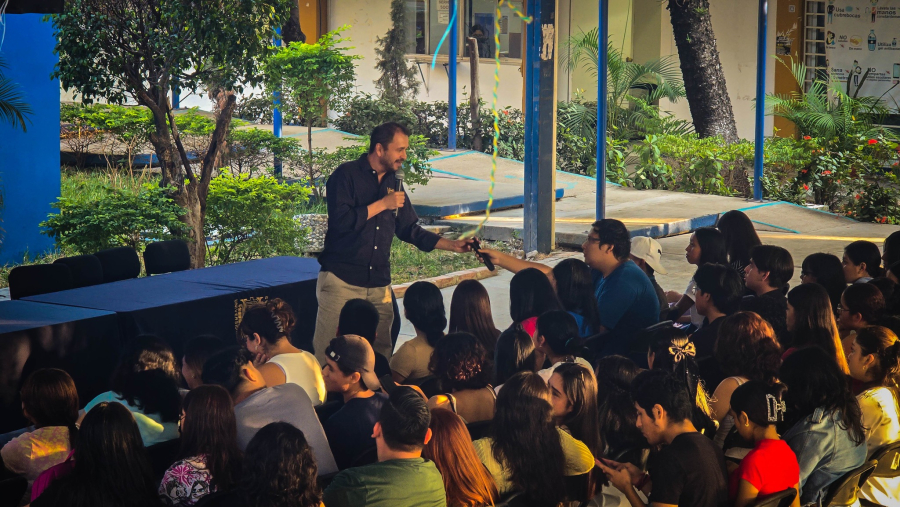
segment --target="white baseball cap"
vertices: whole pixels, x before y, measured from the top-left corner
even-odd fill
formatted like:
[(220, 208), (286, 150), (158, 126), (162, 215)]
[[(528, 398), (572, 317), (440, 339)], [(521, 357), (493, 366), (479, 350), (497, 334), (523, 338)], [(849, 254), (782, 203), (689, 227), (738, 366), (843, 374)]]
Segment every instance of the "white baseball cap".
[(635, 257), (644, 260), (656, 273), (667, 274), (667, 270), (662, 266), (661, 261), (662, 248), (659, 242), (652, 238), (644, 236), (636, 236), (631, 239), (631, 250), (630, 254)]

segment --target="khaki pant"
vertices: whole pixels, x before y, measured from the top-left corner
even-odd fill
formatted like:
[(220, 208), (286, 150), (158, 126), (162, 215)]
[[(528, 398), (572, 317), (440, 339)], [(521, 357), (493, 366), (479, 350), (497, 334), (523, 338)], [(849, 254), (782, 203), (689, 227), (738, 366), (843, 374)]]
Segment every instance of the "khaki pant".
[(391, 328), (394, 317), (390, 286), (371, 288), (360, 287), (347, 284), (331, 272), (321, 271), (318, 276), (316, 291), (318, 302), (318, 311), (314, 339), (315, 355), (320, 364), (324, 364), (324, 352), (331, 339), (335, 337), (339, 321), (340, 313), (345, 303), (352, 299), (365, 299), (372, 303), (378, 311), (380, 316), (374, 350), (390, 359), (392, 353)]

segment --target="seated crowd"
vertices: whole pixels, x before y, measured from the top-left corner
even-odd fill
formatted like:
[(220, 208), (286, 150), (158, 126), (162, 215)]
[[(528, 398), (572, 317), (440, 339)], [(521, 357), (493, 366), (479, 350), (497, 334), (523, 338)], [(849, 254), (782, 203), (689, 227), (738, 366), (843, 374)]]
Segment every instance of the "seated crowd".
[[(424, 506), (480, 507), (493, 505), (566, 506), (744, 507), (778, 492), (793, 494), (792, 506), (823, 505), (839, 480), (900, 440), (900, 290), (900, 232), (886, 239), (883, 253), (872, 243), (857, 240), (846, 247), (842, 258), (819, 252), (803, 260), (799, 286), (789, 288), (795, 262), (785, 248), (761, 244), (749, 218), (738, 210), (723, 214), (717, 227), (697, 229), (691, 236), (684, 258), (697, 268), (685, 291), (664, 292), (654, 277), (664, 272), (659, 241), (630, 236), (623, 223), (608, 219), (595, 222), (583, 246), (584, 260), (569, 258), (551, 267), (483, 248), (493, 264), (514, 272), (509, 292), (511, 327), (501, 331), (494, 324), (488, 293), (480, 282), (468, 280), (455, 287), (448, 317), (440, 289), (428, 282), (413, 283), (401, 305), (416, 334), (388, 357), (373, 351), (380, 315), (370, 301), (348, 301), (321, 361), (290, 341), (298, 320), (289, 304), (277, 298), (246, 309), (237, 328), (238, 344), (203, 335), (175, 347), (155, 336), (140, 336), (125, 345), (106, 391), (84, 404), (70, 375), (59, 369), (33, 370), (21, 387), (22, 411), (33, 426), (0, 436), (0, 478), (20, 476), (28, 488), (17, 505), (94, 507), (139, 506), (263, 507)], [(861, 485), (857, 497), (867, 505), (898, 505), (900, 477), (872, 476)]]

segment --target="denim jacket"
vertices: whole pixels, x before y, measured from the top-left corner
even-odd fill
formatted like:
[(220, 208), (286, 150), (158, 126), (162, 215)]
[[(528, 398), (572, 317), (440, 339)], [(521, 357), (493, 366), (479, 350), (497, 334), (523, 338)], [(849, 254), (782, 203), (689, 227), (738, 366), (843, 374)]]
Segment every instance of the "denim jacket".
[(787, 442), (798, 458), (800, 473), (801, 505), (820, 504), (826, 493), (829, 485), (846, 473), (860, 466), (865, 462), (867, 453), (866, 445), (853, 443), (849, 432), (840, 426), (842, 414), (838, 412), (825, 413), (824, 408), (819, 406), (811, 415), (799, 421), (784, 434), (782, 439)]

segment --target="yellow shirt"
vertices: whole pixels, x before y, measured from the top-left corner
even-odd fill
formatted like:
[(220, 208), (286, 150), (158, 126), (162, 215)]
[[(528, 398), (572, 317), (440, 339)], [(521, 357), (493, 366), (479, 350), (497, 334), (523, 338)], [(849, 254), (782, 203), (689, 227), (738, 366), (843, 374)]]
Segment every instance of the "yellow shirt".
[[(573, 476), (586, 474), (595, 467), (594, 457), (586, 445), (582, 442), (576, 439), (560, 428), (557, 428), (560, 436), (560, 441), (565, 457), (566, 464), (564, 472), (565, 476)], [(514, 489), (509, 471), (503, 467), (492, 453), (492, 438), (483, 438), (473, 442), (477, 455), (493, 477), (501, 495), (508, 493)]]

